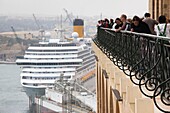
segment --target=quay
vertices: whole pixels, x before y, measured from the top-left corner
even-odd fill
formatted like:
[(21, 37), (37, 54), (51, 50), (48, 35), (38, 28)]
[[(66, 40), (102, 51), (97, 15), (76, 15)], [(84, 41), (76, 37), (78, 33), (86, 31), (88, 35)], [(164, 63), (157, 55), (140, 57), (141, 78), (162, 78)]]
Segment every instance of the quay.
[(0, 64), (17, 64), (14, 62), (2, 61), (0, 61)]

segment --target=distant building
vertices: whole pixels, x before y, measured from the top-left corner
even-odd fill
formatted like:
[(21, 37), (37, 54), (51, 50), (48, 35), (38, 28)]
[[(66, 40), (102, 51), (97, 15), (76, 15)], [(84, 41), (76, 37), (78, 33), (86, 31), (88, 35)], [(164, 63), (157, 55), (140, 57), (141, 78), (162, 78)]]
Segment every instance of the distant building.
[(157, 19), (159, 19), (157, 18), (161, 15), (165, 15), (169, 20), (170, 18), (170, 12), (169, 14), (170, 10), (170, 0), (149, 0), (149, 11), (151, 14), (152, 18)]

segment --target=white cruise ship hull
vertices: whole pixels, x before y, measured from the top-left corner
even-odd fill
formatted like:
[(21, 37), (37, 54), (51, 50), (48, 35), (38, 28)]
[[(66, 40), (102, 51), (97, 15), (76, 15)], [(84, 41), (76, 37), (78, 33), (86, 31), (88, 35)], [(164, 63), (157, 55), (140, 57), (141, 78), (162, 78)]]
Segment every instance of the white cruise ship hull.
[(45, 95), (45, 88), (36, 88), (24, 87), (23, 85), (23, 88), (26, 93), (28, 97), (40, 97), (44, 95)]

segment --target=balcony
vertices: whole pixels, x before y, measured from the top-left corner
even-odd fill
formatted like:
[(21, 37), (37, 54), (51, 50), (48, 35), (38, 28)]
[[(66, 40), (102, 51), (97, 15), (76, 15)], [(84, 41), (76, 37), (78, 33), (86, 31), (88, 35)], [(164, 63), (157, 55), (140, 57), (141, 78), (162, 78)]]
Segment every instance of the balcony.
[[(95, 44), (100, 50), (113, 64), (114, 65), (125, 74), (133, 84), (133, 86), (137, 86), (141, 94), (146, 97), (151, 98), (154, 105), (158, 109), (163, 112), (170, 112), (170, 38), (168, 37), (159, 37), (152, 35), (135, 33), (126, 31), (117, 32), (113, 32), (115, 31), (109, 29), (99, 28), (97, 34), (97, 35), (93, 40)], [(101, 57), (101, 53), (96, 55), (97, 57)], [(106, 63), (104, 67), (109, 68)], [(100, 58), (101, 61), (106, 59), (104, 59)], [(96, 67), (98, 68), (102, 68), (102, 65), (101, 67)], [(108, 77), (105, 76), (106, 80)], [(98, 73), (97, 71), (98, 75), (99, 77), (99, 71)], [(94, 52), (98, 52), (97, 50)], [(102, 86), (98, 86), (96, 87), (100, 87)], [(108, 74), (103, 74), (106, 75)], [(105, 100), (106, 102), (106, 97)]]

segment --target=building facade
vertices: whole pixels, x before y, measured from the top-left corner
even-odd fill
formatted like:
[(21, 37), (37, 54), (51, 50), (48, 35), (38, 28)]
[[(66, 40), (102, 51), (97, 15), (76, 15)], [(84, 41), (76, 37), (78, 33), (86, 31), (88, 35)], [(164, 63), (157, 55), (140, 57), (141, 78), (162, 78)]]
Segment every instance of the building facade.
[(157, 19), (159, 19), (157, 18), (161, 15), (165, 15), (169, 20), (170, 18), (170, 12), (169, 14), (170, 10), (170, 0), (149, 0), (149, 11), (151, 14), (152, 18)]

